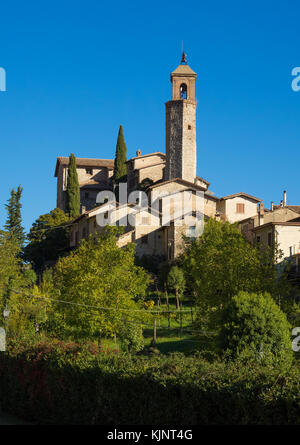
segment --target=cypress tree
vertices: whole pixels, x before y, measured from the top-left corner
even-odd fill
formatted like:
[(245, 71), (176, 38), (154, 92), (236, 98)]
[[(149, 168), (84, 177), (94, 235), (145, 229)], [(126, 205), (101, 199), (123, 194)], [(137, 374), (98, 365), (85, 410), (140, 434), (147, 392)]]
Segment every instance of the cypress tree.
[(10, 197), (7, 204), (5, 206), (7, 210), (8, 214), (6, 222), (4, 226), (5, 230), (7, 230), (11, 238), (15, 240), (20, 249), (22, 248), (24, 243), (25, 237), (24, 229), (22, 226), (21, 208), (22, 208), (21, 200), (23, 188), (19, 185), (17, 190), (12, 189)]
[(66, 209), (67, 213), (73, 218), (77, 217), (80, 213), (80, 190), (77, 172), (76, 165), (76, 159), (74, 154), (72, 153), (69, 158), (67, 185), (66, 196), (67, 196)]
[(127, 149), (124, 136), (123, 129), (122, 125), (120, 125), (117, 142), (116, 149), (115, 159), (114, 164), (114, 169), (113, 180), (115, 184), (118, 184), (122, 179), (124, 180), (127, 174), (127, 169), (126, 165), (127, 157)]

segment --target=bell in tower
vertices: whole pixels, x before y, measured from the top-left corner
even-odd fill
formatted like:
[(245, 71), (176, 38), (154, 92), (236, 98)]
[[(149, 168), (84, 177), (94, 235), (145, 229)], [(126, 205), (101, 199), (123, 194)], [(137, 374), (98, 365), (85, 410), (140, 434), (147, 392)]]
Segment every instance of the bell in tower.
[(172, 91), (172, 99), (166, 103), (166, 166), (165, 175), (167, 180), (178, 178), (194, 183), (196, 176), (196, 109), (195, 86), (197, 75), (187, 64), (186, 54), (183, 51), (182, 55), (181, 64), (171, 73)]

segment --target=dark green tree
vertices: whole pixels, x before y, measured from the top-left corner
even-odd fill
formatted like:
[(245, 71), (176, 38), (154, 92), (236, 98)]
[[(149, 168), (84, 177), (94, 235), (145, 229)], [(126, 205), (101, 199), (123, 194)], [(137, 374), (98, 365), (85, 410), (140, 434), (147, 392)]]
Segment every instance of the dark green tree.
[(120, 125), (117, 142), (116, 149), (115, 159), (114, 164), (114, 171), (113, 178), (114, 184), (118, 184), (121, 180), (124, 180), (127, 174), (127, 169), (126, 165), (127, 157), (127, 149), (124, 136), (123, 129), (122, 125)]
[(12, 189), (10, 197), (7, 204), (5, 205), (8, 213), (7, 219), (4, 228), (8, 232), (10, 237), (13, 238), (20, 249), (23, 247), (25, 236), (24, 230), (22, 226), (21, 207), (22, 209), (21, 199), (23, 190), (20, 184), (16, 190)]
[(72, 153), (69, 158), (68, 176), (67, 181), (67, 186), (66, 195), (67, 199), (66, 204), (66, 210), (70, 217), (74, 218), (80, 214), (80, 190), (76, 166), (76, 156)]
[(60, 209), (56, 208), (49, 213), (40, 216), (33, 224), (27, 237), (29, 241), (24, 250), (24, 259), (27, 261), (32, 263), (36, 272), (40, 273), (47, 264), (57, 261), (59, 257), (64, 256), (69, 249), (69, 227), (70, 217)]
[(249, 359), (251, 357), (261, 360), (265, 358), (276, 358), (284, 361), (284, 363), (290, 363), (293, 355), (291, 346), (290, 331), (291, 327), (288, 322), (286, 317), (269, 293), (254, 294), (256, 293), (239, 292), (239, 294), (233, 297), (222, 312), (222, 329), (220, 335), (220, 341), (222, 349), (234, 357), (238, 356), (245, 353)]
[(167, 284), (170, 289), (175, 291), (177, 309), (181, 308), (180, 307), (179, 295), (181, 295), (184, 291), (186, 285), (185, 280), (184, 271), (177, 266), (174, 266), (170, 269), (167, 280)]

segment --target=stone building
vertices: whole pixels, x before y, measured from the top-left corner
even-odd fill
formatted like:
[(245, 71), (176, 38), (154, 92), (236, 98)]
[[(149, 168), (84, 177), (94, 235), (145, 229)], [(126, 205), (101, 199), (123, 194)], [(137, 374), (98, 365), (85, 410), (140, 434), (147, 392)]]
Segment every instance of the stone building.
[[(210, 182), (197, 175), (196, 120), (197, 101), (195, 96), (197, 75), (187, 64), (184, 52), (180, 65), (171, 73), (172, 97), (165, 105), (165, 120), (166, 142), (165, 153), (158, 151), (143, 155), (139, 149), (135, 156), (127, 161), (127, 197), (137, 190), (142, 190), (147, 194), (141, 203), (138, 192), (133, 201), (114, 203), (109, 192), (106, 199), (96, 203), (96, 195), (101, 191), (112, 191), (113, 160), (77, 158), (77, 168), (81, 190), (82, 214), (73, 223), (71, 233), (71, 246), (75, 247), (82, 238), (102, 229), (97, 222), (99, 218), (109, 215), (111, 223), (119, 223), (124, 213), (135, 219), (135, 224), (128, 223), (124, 228), (124, 234), (117, 240), (120, 248), (130, 242), (135, 242), (137, 255), (159, 255), (169, 259), (175, 258), (181, 251), (183, 244), (183, 235), (194, 236), (198, 235), (199, 219), (199, 201), (201, 210), (201, 218), (214, 218), (234, 222), (257, 218), (260, 199), (246, 193), (237, 193), (218, 199), (210, 189)], [(58, 157), (55, 173), (57, 180), (57, 207), (65, 209), (65, 195), (67, 176), (68, 158)], [(188, 194), (191, 206), (182, 213), (182, 204)], [(168, 218), (164, 220), (165, 208), (169, 209)]]

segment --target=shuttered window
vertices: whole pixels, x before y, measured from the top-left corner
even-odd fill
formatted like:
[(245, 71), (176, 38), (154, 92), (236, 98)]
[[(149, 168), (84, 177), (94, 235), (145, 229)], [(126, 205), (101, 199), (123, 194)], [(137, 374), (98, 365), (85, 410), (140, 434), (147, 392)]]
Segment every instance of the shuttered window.
[(246, 206), (242, 203), (237, 203), (236, 206), (236, 213), (238, 213), (243, 214), (245, 210), (244, 211), (244, 206)]

